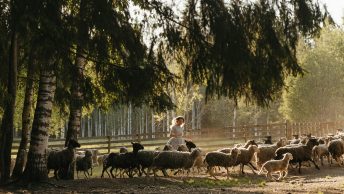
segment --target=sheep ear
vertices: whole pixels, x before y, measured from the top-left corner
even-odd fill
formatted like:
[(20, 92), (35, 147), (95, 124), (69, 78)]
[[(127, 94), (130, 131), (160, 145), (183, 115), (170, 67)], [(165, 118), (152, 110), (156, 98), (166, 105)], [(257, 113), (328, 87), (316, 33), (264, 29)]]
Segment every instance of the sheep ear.
[(132, 146), (134, 143), (135, 142), (131, 142)]

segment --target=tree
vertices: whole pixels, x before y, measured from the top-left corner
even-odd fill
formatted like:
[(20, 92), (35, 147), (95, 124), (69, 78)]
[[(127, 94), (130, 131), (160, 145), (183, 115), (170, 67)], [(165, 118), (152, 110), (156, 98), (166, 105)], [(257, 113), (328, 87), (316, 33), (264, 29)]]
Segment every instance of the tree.
[[(24, 173), (24, 179), (31, 181), (39, 181), (44, 180), (48, 178), (47, 163), (48, 134), (49, 127), (55, 90), (56, 79), (54, 71), (47, 69), (43, 67), (41, 70), (39, 88), (37, 101), (32, 129), (31, 134), (30, 146), (28, 156), (26, 167)], [(46, 66), (50, 66), (54, 64), (49, 64)]]
[[(175, 55), (179, 63), (183, 64), (185, 79), (191, 79), (194, 84), (206, 84), (206, 97), (219, 96), (226, 96), (235, 100), (244, 97), (248, 101), (264, 106), (276, 98), (275, 94), (281, 91), (285, 84), (284, 80), (288, 76), (302, 74), (303, 70), (298, 63), (296, 55), (296, 48), (300, 35), (307, 36), (313, 35), (319, 31), (323, 18), (318, 4), (308, 0), (276, 1), (263, 0), (257, 1), (231, 1), (227, 3), (222, 0), (203, 0), (199, 1), (188, 0), (181, 20), (170, 16), (166, 17), (172, 22), (165, 27), (167, 40), (166, 51)], [(165, 11), (156, 6), (157, 13)], [(180, 26), (178, 28), (172, 26)]]
[(344, 33), (342, 29), (331, 26), (328, 26), (321, 31), (321, 36), (307, 43), (301, 44), (298, 48), (299, 56), (301, 63), (301, 67), (305, 69), (306, 72), (304, 76), (299, 76), (293, 79), (289, 79), (288, 84), (289, 85), (288, 90), (283, 93), (283, 103), (280, 111), (291, 121), (317, 121), (336, 120), (344, 117), (343, 101), (344, 91), (342, 86), (344, 83), (343, 74), (344, 70), (343, 55), (343, 48), (341, 45), (344, 40), (343, 38)]
[(35, 70), (34, 57), (32, 53), (28, 62), (28, 67), (26, 79), (26, 84), (24, 101), (22, 113), (22, 132), (20, 144), (18, 150), (15, 164), (12, 175), (13, 178), (20, 178), (23, 172), (25, 152), (27, 151), (27, 146), (29, 138), (30, 125), (31, 121), (31, 115), (33, 103), (34, 76)]
[(0, 162), (1, 176), (0, 182), (3, 183), (7, 182), (10, 176), (11, 152), (13, 139), (14, 121), (15, 103), (16, 99), (17, 83), (18, 44), (18, 34), (16, 25), (17, 25), (18, 14), (16, 14), (17, 10), (17, 5), (14, 0), (10, 2), (11, 15), (10, 16), (10, 29), (11, 39), (9, 53), (8, 70), (7, 93), (5, 103), (5, 108), (4, 113), (1, 124), (1, 131)]

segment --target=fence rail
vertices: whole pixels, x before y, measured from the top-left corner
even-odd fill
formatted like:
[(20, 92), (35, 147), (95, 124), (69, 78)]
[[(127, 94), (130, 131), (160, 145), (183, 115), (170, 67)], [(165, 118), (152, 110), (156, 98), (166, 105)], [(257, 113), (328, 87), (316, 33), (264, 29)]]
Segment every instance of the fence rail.
[[(187, 138), (193, 139), (196, 143), (199, 146), (206, 150), (215, 149), (221, 147), (229, 146), (235, 143), (244, 142), (250, 139), (261, 140), (267, 136), (271, 136), (275, 139), (282, 137), (286, 137), (290, 139), (293, 135), (311, 134), (317, 136), (325, 136), (329, 134), (335, 134), (338, 128), (344, 128), (344, 121), (326, 122), (313, 122), (291, 123), (286, 121), (281, 123), (275, 123), (264, 125), (245, 125), (232, 127), (216, 128), (205, 128), (198, 130), (194, 130), (186, 131), (185, 136)], [(95, 148), (99, 149), (101, 153), (108, 153), (117, 149), (123, 146), (129, 147), (131, 141), (138, 141), (145, 145), (146, 149), (153, 149), (157, 147), (161, 147), (168, 141), (169, 132), (166, 131), (160, 132), (137, 134), (108, 136), (103, 137), (79, 138), (79, 142), (82, 144), (82, 149), (89, 148)], [(51, 138), (49, 141), (49, 147), (54, 148), (62, 148), (64, 145), (64, 139), (55, 139)], [(20, 139), (14, 139), (12, 151), (12, 155), (15, 155), (19, 146)]]

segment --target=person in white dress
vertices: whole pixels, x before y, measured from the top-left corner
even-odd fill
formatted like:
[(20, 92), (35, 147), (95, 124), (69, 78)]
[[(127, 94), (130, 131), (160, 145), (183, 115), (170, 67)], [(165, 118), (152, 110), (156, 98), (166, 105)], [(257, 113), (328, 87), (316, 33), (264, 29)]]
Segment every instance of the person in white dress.
[(174, 150), (177, 150), (178, 146), (186, 143), (183, 137), (184, 125), (184, 117), (180, 116), (179, 116), (172, 120), (173, 125), (171, 125), (170, 130), (170, 138), (167, 143), (169, 145), (171, 145)]

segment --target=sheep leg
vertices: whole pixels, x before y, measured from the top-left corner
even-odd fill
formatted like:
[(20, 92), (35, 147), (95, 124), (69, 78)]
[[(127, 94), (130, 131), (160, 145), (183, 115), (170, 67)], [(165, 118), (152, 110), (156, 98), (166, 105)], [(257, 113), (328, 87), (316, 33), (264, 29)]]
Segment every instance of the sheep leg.
[(244, 169), (244, 164), (240, 164), (240, 169), (242, 174), (245, 174)]
[(156, 168), (153, 168), (153, 173), (155, 178), (157, 176), (156, 172)]
[(300, 175), (301, 173), (301, 169), (302, 163), (301, 165), (302, 162), (300, 160), (299, 165), (299, 170), (298, 171)]
[(77, 171), (77, 179), (79, 179), (78, 173), (79, 171), (77, 169), (76, 173)]
[(85, 171), (84, 170), (84, 175), (86, 179), (88, 178), (87, 173), (89, 172)]
[(215, 175), (214, 171), (217, 170), (215, 169), (212, 167), (211, 166), (209, 170), (209, 166), (208, 168), (208, 171), (211, 177), (216, 178), (214, 179), (219, 180)]
[(275, 180), (276, 179), (272, 176), (271, 172), (267, 171), (269, 172), (265, 175), (271, 180)]
[[(113, 174), (114, 167), (111, 167), (110, 171), (112, 178), (116, 178), (115, 177)], [(117, 169), (116, 170), (117, 172)]]
[(229, 175), (229, 169), (230, 168), (226, 167), (227, 174), (227, 178), (228, 180), (230, 176)]
[(320, 169), (317, 164), (316, 164), (314, 160), (309, 160), (315, 165), (316, 169), (320, 170)]
[(108, 175), (110, 179), (110, 175), (108, 171), (106, 170), (111, 166), (106, 165), (104, 166), (103, 167), (101, 178), (103, 178), (104, 172), (105, 171)]
[(58, 180), (59, 180), (58, 176), (57, 171), (58, 170), (54, 169), (54, 175), (57, 181)]
[(282, 172), (285, 173), (283, 177), (284, 179), (288, 174), (288, 170), (287, 169)]
[(163, 169), (161, 170), (164, 176), (164, 177), (168, 177), (169, 176), (165, 169)]
[(91, 167), (91, 172), (90, 176), (92, 176), (93, 172), (93, 167)]
[(251, 169), (254, 174), (258, 174), (254, 171), (257, 170), (257, 168), (253, 166), (254, 165), (250, 162), (249, 161), (248, 165)]

